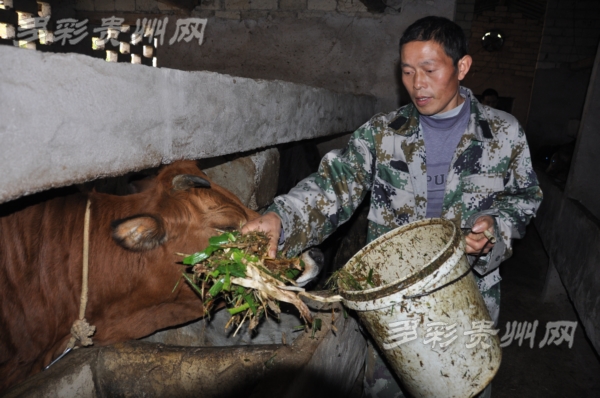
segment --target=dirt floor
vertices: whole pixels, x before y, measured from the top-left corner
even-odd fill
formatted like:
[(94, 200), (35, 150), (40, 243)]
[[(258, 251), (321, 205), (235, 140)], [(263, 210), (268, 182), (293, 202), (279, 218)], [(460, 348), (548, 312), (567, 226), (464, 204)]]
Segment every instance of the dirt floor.
[[(587, 339), (573, 307), (561, 285), (550, 294), (544, 295), (544, 285), (549, 262), (541, 240), (534, 226), (529, 225), (526, 237), (522, 240), (515, 242), (514, 256), (502, 264), (501, 307), (499, 323), (500, 337), (504, 336), (507, 330), (506, 323), (516, 321), (521, 323), (538, 321), (533, 348), (530, 348), (530, 339), (524, 339), (520, 347), (516, 338), (503, 351), (502, 365), (492, 384), (492, 397), (600, 397), (600, 359)], [(558, 346), (554, 344), (539, 347), (545, 336), (547, 322), (570, 321), (578, 322), (572, 347), (568, 348), (568, 342), (564, 341)]]

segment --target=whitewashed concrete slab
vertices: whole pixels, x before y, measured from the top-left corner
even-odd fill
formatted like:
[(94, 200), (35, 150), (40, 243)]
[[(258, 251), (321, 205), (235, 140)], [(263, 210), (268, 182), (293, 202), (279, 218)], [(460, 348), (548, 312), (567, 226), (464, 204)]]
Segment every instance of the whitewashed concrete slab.
[(139, 65), (110, 63), (84, 55), (43, 53), (0, 45), (0, 203), (46, 189), (147, 168), (181, 159), (198, 159), (251, 150), (283, 143), (354, 130), (374, 114), (375, 98), (335, 92), (286, 82), (247, 79), (210, 72), (191, 72)]

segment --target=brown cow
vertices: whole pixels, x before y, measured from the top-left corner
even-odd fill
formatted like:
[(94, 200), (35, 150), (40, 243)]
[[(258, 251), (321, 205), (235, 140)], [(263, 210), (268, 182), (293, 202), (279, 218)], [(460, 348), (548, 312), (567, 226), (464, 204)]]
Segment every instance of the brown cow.
[(207, 182), (208, 177), (197, 168), (194, 162), (186, 161), (164, 167), (157, 177), (150, 181), (144, 191), (127, 196), (117, 196), (98, 193), (80, 194), (56, 198), (0, 216), (0, 391), (41, 370), (64, 350), (70, 337), (70, 327), (78, 317), (81, 290), (84, 217), (87, 198), (91, 199), (89, 276), (89, 296), (85, 318), (98, 329), (92, 340), (97, 346), (143, 337), (157, 330), (197, 319), (205, 313), (202, 303), (186, 283), (179, 283), (182, 269), (176, 252), (192, 253), (207, 246), (209, 237), (221, 230), (238, 229), (241, 224), (259, 215), (246, 208), (231, 192)]

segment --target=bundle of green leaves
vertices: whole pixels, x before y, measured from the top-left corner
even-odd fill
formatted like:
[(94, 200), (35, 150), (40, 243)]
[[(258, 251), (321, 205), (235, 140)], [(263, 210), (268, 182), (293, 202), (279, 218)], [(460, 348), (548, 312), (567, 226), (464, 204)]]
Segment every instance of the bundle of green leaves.
[(252, 232), (245, 234), (236, 231), (224, 233), (210, 238), (208, 247), (183, 259), (184, 264), (192, 267), (182, 274), (185, 279), (199, 295), (208, 311), (212, 307), (217, 299), (224, 299), (232, 317), (226, 327), (234, 324), (238, 325), (235, 334), (244, 322), (249, 321), (249, 330), (253, 330), (259, 323), (260, 319), (269, 312), (276, 314), (280, 313), (279, 302), (281, 301), (293, 304), (308, 323), (312, 322), (311, 312), (297, 296), (303, 289), (296, 286), (294, 280), (301, 275), (305, 265), (300, 258), (286, 258), (279, 252), (277, 258), (269, 258), (267, 254), (269, 240), (267, 235), (261, 232)]

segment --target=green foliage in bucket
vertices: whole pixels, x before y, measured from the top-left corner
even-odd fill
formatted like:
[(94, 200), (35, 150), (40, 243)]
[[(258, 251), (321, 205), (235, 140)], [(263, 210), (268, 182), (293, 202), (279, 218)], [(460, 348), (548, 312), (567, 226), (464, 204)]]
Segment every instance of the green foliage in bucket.
[(364, 267), (360, 260), (359, 261), (361, 267), (354, 267), (350, 273), (345, 267), (333, 273), (327, 283), (330, 288), (334, 290), (338, 289), (349, 291), (360, 291), (378, 287), (384, 285), (379, 274), (373, 267)]

